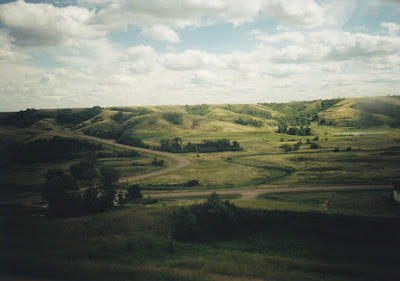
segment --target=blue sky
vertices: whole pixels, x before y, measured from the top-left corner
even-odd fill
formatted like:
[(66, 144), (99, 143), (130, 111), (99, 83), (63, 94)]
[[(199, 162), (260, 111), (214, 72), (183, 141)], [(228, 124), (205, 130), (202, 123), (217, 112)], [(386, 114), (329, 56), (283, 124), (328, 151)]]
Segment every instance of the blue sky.
[(400, 0), (320, 0), (151, 0), (107, 0), (19, 1), (0, 1), (0, 111), (12, 111), (30, 108), (52, 108), (104, 106), (123, 106), (177, 104), (282, 102), (331, 98), (388, 95), (399, 95), (400, 73)]

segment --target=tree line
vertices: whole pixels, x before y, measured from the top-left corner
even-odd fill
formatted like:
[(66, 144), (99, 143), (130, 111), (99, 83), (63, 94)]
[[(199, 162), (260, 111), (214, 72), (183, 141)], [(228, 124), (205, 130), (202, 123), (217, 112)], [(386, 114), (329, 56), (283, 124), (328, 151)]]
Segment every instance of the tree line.
[(38, 162), (48, 162), (66, 160), (77, 158), (81, 157), (84, 153), (98, 151), (102, 149), (102, 145), (85, 140), (81, 140), (56, 136), (52, 137), (54, 138), (48, 139), (41, 138), (30, 142), (19, 144), (10, 144), (5, 152), (5, 155), (8, 160), (15, 162), (31, 163)]
[(203, 140), (203, 142), (198, 144), (194, 144), (190, 142), (183, 146), (183, 142), (180, 137), (176, 137), (172, 139), (161, 139), (160, 143), (159, 150), (164, 151), (176, 153), (187, 153), (191, 152), (204, 153), (216, 152), (229, 151), (239, 151), (244, 150), (237, 141), (233, 141), (231, 145), (230, 140), (226, 139), (221, 139), (213, 141), (214, 140)]

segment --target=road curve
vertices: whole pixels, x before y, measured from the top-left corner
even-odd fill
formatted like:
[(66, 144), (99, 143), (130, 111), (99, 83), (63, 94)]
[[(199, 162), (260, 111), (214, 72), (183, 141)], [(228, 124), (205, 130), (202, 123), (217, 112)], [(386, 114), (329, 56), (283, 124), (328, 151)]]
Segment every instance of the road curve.
[(77, 137), (85, 139), (103, 143), (124, 149), (131, 150), (135, 150), (135, 151), (148, 153), (162, 156), (170, 158), (175, 160), (179, 163), (174, 166), (170, 166), (164, 169), (157, 171), (145, 174), (129, 177), (122, 178), (119, 182), (124, 182), (129, 181), (130, 183), (134, 182), (139, 181), (146, 178), (160, 175), (166, 173), (174, 171), (182, 168), (190, 164), (190, 161), (182, 157), (172, 153), (165, 152), (148, 149), (139, 147), (135, 147), (127, 145), (117, 143), (113, 140), (104, 139), (91, 136), (83, 135), (71, 134), (71, 136)]
[(275, 188), (253, 189), (234, 189), (214, 191), (198, 191), (176, 192), (146, 194), (143, 195), (147, 196), (147, 195), (159, 198), (178, 197), (201, 196), (205, 196), (209, 195), (214, 192), (221, 195), (228, 194), (238, 194), (243, 196), (239, 199), (244, 200), (256, 199), (259, 195), (267, 193), (282, 192), (296, 192), (319, 191), (331, 191), (354, 190), (389, 190), (393, 187), (390, 185), (350, 185), (348, 186), (326, 186), (304, 187), (289, 187)]

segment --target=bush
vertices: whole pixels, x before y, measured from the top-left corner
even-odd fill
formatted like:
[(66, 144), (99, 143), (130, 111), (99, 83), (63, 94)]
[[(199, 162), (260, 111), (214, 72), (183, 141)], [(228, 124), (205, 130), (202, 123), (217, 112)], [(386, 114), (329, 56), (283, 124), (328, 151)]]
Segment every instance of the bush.
[(175, 124), (179, 125), (183, 123), (183, 118), (182, 114), (178, 113), (177, 113), (168, 112), (163, 114), (164, 119), (174, 124)]
[(154, 166), (165, 166), (165, 161), (163, 160), (157, 160), (157, 158), (154, 158), (152, 162), (150, 163)]
[(136, 184), (128, 187), (126, 195), (126, 199), (129, 201), (135, 201), (139, 200), (143, 198), (143, 196), (141, 192), (140, 186), (137, 184)]
[(248, 117), (239, 117), (236, 121), (235, 119), (235, 123), (243, 125), (250, 125), (255, 127), (259, 127), (263, 126), (263, 122), (259, 120), (256, 120), (252, 118)]
[(204, 116), (205, 115), (209, 112), (208, 107), (210, 107), (206, 104), (201, 104), (203, 105), (198, 105), (190, 106), (186, 105), (185, 109), (189, 114), (198, 115)]
[(131, 133), (133, 132), (126, 132), (116, 139), (116, 141), (117, 143), (124, 144), (132, 146), (142, 147), (144, 148), (148, 148), (149, 146), (144, 143), (140, 138), (136, 137)]
[(321, 147), (319, 145), (315, 143), (311, 143), (310, 145), (310, 149), (317, 149)]
[(292, 151), (293, 148), (291, 148), (293, 147), (287, 144), (284, 144), (279, 147), (283, 149), (287, 152)]
[(197, 186), (199, 185), (199, 181), (197, 180), (190, 180), (186, 182), (185, 185), (186, 186), (190, 187), (193, 186)]

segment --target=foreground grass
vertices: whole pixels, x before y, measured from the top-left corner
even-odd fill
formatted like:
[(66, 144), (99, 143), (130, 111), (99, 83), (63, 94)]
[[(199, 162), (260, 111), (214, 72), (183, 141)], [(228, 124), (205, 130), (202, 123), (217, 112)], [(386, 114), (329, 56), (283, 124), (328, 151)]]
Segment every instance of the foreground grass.
[[(6, 246), (1, 254), (3, 271), (34, 276), (42, 276), (66, 280), (284, 280), (396, 280), (399, 273), (395, 258), (399, 249), (393, 242), (400, 228), (399, 218), (390, 218), (348, 215), (331, 215), (328, 211), (315, 213), (327, 197), (332, 198), (333, 194), (327, 195), (320, 193), (296, 194), (269, 194), (264, 199), (244, 201), (232, 201), (238, 204), (242, 202), (252, 204), (277, 202), (282, 210), (299, 210), (303, 212), (271, 212), (267, 230), (262, 232), (242, 234), (229, 240), (185, 243), (171, 239), (170, 217), (176, 206), (171, 202), (149, 206), (131, 205), (117, 208), (111, 212), (76, 218), (49, 219), (31, 214), (40, 214), (40, 208), (10, 206), (1, 208), (1, 223), (7, 227), (2, 233)], [(366, 203), (372, 198), (383, 198), (387, 196), (374, 191), (370, 194), (354, 193), (336, 193), (336, 203), (357, 201)], [(369, 205), (370, 213), (374, 212), (378, 205)], [(203, 198), (186, 198), (195, 201)], [(335, 212), (340, 213), (341, 207), (337, 207)]]

